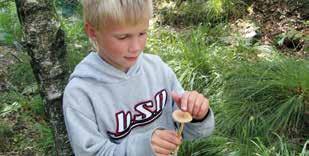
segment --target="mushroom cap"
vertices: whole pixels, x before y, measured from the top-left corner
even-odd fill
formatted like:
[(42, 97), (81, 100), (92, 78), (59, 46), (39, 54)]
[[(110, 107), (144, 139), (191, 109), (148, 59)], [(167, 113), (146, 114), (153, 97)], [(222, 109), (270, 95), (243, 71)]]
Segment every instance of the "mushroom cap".
[(181, 123), (186, 123), (192, 121), (192, 117), (190, 113), (182, 111), (179, 109), (177, 110), (175, 110), (172, 115), (174, 120)]

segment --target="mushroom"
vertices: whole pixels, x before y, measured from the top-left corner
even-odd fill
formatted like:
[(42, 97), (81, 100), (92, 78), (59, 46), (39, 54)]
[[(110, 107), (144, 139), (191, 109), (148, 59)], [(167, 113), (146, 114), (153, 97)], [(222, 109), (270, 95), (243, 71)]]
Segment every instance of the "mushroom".
[[(177, 132), (177, 135), (180, 136), (182, 135), (182, 132), (184, 128), (184, 123), (187, 123), (192, 121), (192, 117), (190, 113), (182, 111), (178, 109), (179, 110), (175, 110), (172, 115), (173, 119), (177, 122), (180, 123), (180, 127)], [(175, 154), (176, 156), (179, 148), (179, 145), (176, 150), (171, 153), (173, 155)]]
[(180, 123), (180, 127), (177, 132), (178, 135), (181, 136), (184, 126), (184, 123), (188, 123), (188, 122), (192, 121), (192, 117), (190, 113), (182, 111), (178, 109), (179, 110), (175, 110), (172, 115), (174, 120), (175, 120), (175, 121)]

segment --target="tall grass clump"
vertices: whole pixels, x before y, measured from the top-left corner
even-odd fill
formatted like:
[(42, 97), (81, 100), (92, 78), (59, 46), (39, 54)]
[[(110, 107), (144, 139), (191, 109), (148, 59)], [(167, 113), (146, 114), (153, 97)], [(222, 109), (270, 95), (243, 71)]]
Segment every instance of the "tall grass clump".
[[(266, 143), (264, 142), (259, 138), (258, 137), (253, 140), (251, 140), (254, 145), (255, 145), (256, 149), (255, 153), (254, 154), (258, 156), (271, 156), (275, 155), (282, 156), (293, 156), (297, 155), (301, 156), (306, 152), (302, 151), (296, 152), (293, 148), (294, 145), (290, 143), (289, 143), (288, 139), (285, 138), (280, 136), (277, 134), (275, 134), (276, 137), (272, 143)], [(305, 144), (304, 147), (306, 146)]]
[(233, 65), (233, 70), (224, 74), (222, 89), (223, 100), (222, 104), (218, 106), (218, 112), (216, 113), (218, 129), (222, 132), (227, 135), (238, 137), (240, 141), (246, 144), (250, 144), (250, 140), (260, 136), (262, 142), (266, 142), (268, 138), (275, 138), (270, 135), (274, 132), (282, 134), (291, 138), (297, 138), (301, 139), (295, 144), (301, 144), (305, 141), (302, 139), (309, 136), (305, 133), (307, 125), (305, 120), (308, 107), (309, 95), (309, 60), (297, 60), (279, 56), (270, 61), (263, 60), (254, 63), (242, 60), (239, 64)]

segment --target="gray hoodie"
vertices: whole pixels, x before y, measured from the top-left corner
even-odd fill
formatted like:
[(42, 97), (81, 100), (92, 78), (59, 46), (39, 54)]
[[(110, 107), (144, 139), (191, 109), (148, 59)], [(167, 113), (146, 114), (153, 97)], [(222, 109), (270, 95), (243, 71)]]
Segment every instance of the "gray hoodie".
[[(174, 73), (158, 56), (142, 53), (135, 64), (131, 67), (127, 73), (122, 72), (104, 61), (97, 53), (92, 52), (79, 63), (70, 77), (70, 80), (65, 89), (63, 100), (63, 106), (64, 116), (70, 142), (76, 156), (92, 156), (96, 155), (105, 156), (141, 156), (154, 155), (151, 146), (151, 137), (154, 130), (158, 128), (174, 130), (179, 126), (173, 122), (172, 113), (178, 107), (174, 103), (169, 92), (175, 91), (181, 94), (184, 92)], [(200, 122), (185, 124), (183, 139), (193, 139), (203, 137), (210, 135), (214, 128), (214, 117), (211, 110), (206, 119)]]

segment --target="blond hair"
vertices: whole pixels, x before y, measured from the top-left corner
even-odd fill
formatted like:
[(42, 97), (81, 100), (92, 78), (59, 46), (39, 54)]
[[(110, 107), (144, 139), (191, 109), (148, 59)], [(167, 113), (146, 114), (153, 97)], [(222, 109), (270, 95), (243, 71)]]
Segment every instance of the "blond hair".
[(135, 25), (145, 20), (149, 20), (151, 18), (153, 11), (152, 0), (83, 0), (83, 7), (84, 21), (89, 23), (96, 29), (98, 30), (103, 27), (108, 23), (112, 22), (116, 24), (127, 25)]

